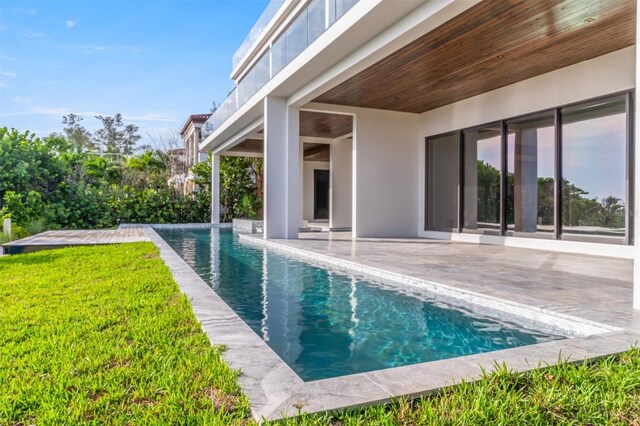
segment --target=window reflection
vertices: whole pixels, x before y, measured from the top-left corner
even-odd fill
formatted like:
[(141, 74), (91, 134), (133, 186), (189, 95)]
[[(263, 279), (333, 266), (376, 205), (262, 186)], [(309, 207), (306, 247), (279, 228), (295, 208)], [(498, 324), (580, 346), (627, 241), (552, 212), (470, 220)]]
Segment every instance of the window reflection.
[(626, 176), (626, 109), (624, 100), (615, 100), (562, 110), (562, 213), (563, 235), (592, 235), (625, 237)]
[(507, 124), (507, 179), (506, 212), (507, 230), (508, 234), (521, 233), (542, 233), (552, 238), (554, 227), (554, 212), (555, 138), (554, 115), (552, 111), (547, 113), (511, 120)]
[(478, 129), (464, 131), (464, 228), (468, 230), (489, 230), (500, 231), (500, 202), (501, 136), (500, 123)]

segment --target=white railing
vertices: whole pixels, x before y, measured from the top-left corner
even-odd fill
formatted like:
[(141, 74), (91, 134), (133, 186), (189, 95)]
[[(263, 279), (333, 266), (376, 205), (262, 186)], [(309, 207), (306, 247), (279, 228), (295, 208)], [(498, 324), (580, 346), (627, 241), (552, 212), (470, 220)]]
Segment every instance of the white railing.
[[(202, 134), (203, 140), (223, 124), (233, 113), (243, 105), (269, 81), (359, 1), (360, 0), (312, 0), (299, 14), (274, 42), (270, 48), (265, 52), (239, 82), (225, 100), (213, 113), (202, 128)], [(267, 8), (268, 9), (281, 0), (273, 0)], [(269, 14), (265, 11), (259, 21)], [(261, 23), (263, 30), (268, 23)], [(243, 44), (248, 41), (249, 35)], [(241, 46), (236, 55), (243, 47)], [(257, 27), (258, 22), (252, 31)]]

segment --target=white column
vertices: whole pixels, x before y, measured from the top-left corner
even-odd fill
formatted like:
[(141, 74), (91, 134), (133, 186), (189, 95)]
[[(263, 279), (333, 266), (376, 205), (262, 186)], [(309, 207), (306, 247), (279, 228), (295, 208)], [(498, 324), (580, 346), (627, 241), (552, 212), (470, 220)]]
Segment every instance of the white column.
[[(633, 207), (633, 217), (634, 221), (633, 230), (633, 238), (635, 247), (634, 254), (634, 275), (633, 298), (633, 305), (634, 309), (640, 309), (640, 166), (640, 131), (636, 130), (634, 138), (634, 156), (633, 161), (635, 172), (634, 178)], [(636, 60), (635, 65), (636, 89), (640, 80), (640, 47), (638, 42), (640, 39), (640, 25), (636, 25)], [(638, 113), (634, 111), (634, 129), (640, 129), (640, 121)], [(640, 16), (640, 0), (637, 0), (636, 22)]]
[(220, 154), (212, 154), (212, 163), (211, 206), (211, 224), (220, 224)]
[(334, 141), (331, 145), (330, 152), (330, 228), (344, 228), (351, 227), (352, 211), (352, 141), (348, 139)]
[(300, 166), (299, 113), (296, 108), (289, 107), (283, 98), (267, 97), (264, 101), (264, 218), (264, 237), (268, 239), (273, 238), (283, 238), (290, 239), (297, 238), (301, 219), (300, 210), (301, 197)]

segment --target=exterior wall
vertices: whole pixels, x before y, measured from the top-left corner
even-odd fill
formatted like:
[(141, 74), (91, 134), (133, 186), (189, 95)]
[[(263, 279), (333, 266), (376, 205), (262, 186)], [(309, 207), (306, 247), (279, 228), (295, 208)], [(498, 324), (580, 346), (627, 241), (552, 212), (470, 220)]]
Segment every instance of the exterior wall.
[(329, 170), (329, 162), (317, 161), (303, 161), (303, 220), (314, 221), (314, 170)]
[(352, 153), (353, 145), (351, 140), (345, 139), (332, 142), (330, 156), (330, 190), (331, 196), (330, 203), (331, 207), (330, 218), (330, 228), (348, 228), (352, 226), (352, 166), (353, 158)]
[(418, 181), (418, 157), (420, 136), (419, 127), (419, 116), (414, 114), (359, 108), (354, 108), (353, 174), (353, 212), (352, 227), (354, 237), (404, 237), (417, 236), (418, 200), (416, 196)]
[(420, 200), (419, 204), (418, 232), (420, 236), (472, 242), (495, 244), (629, 258), (632, 257), (633, 247), (621, 245), (560, 241), (541, 240), (525, 238), (463, 234), (425, 231), (424, 220), (425, 149), (424, 138), (435, 135), (560, 106), (635, 88), (635, 46), (633, 46), (533, 78), (420, 114), (420, 129), (418, 196)]

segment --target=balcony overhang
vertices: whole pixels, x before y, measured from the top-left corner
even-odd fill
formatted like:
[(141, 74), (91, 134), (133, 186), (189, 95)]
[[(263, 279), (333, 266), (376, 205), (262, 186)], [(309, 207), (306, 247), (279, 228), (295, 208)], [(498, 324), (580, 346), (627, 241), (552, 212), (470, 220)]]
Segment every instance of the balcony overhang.
[(483, 93), (634, 45), (636, 41), (635, 26), (636, 0), (597, 1), (569, 0), (525, 1), (485, 0), (352, 77), (315, 98), (314, 102), (417, 113), (421, 113)]
[[(312, 111), (300, 111), (299, 135), (305, 147), (304, 160), (325, 161), (326, 152), (328, 148), (327, 144), (337, 139), (344, 139), (350, 137), (353, 132), (353, 116), (344, 114), (335, 114)], [(246, 132), (231, 140), (223, 149), (216, 151), (224, 155), (247, 156), (262, 156), (264, 135), (260, 124), (251, 131)]]
[(481, 0), (405, 0), (401, 1), (370, 0), (359, 2), (312, 44), (254, 95), (210, 135), (203, 142), (200, 147), (203, 151), (216, 150), (230, 138), (261, 117), (263, 113), (263, 99), (267, 96), (287, 98), (291, 105), (301, 106), (326, 91), (325, 87), (333, 87), (361, 71), (473, 6)]

